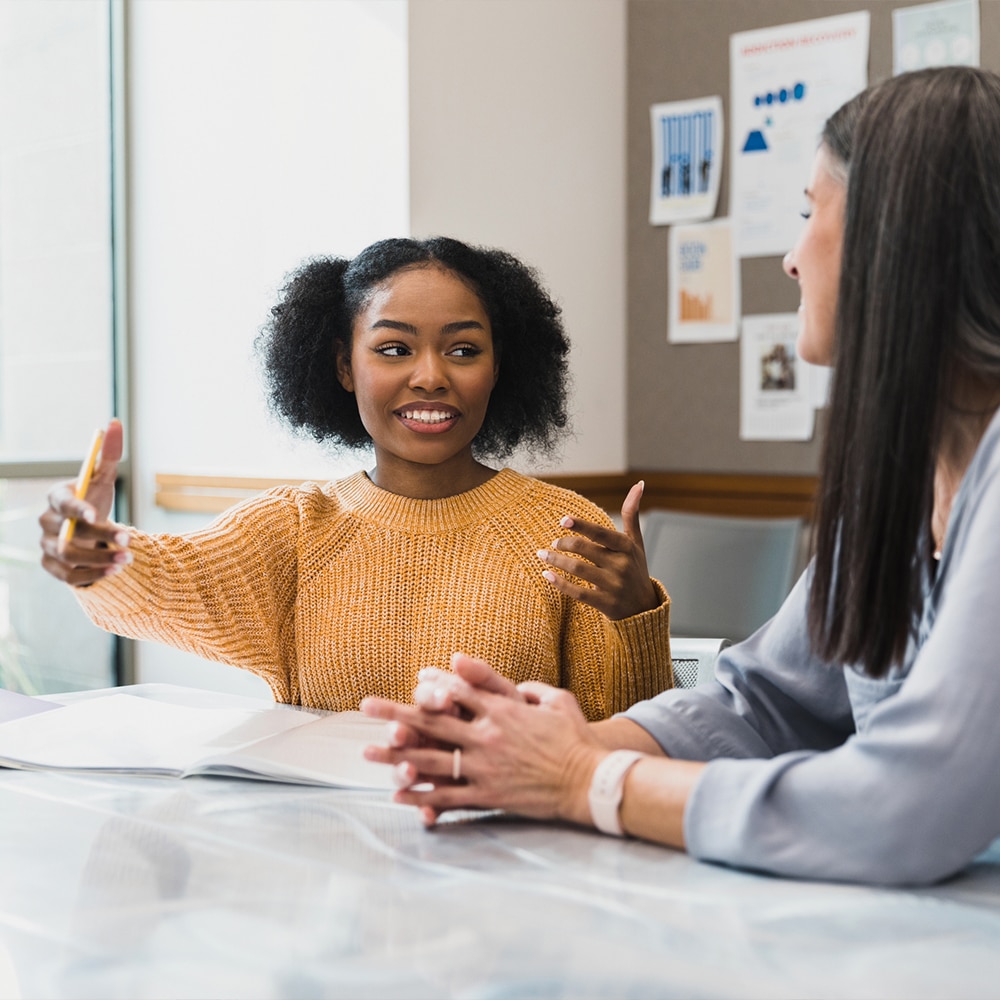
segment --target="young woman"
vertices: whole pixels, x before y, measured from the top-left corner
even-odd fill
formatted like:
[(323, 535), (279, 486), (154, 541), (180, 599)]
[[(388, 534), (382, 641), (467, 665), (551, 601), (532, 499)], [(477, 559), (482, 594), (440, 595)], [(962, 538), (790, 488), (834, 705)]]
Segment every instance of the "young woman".
[[(76, 588), (80, 602), (96, 624), (121, 635), (160, 641), (250, 670), (265, 678), (278, 701), (336, 710), (356, 709), (364, 695), (409, 697), (421, 667), (445, 664), (456, 647), (502, 664), (512, 681), (542, 680), (574, 691), (589, 719), (601, 719), (670, 684), (669, 599), (648, 575), (637, 520), (640, 486), (632, 489), (623, 507), (624, 533), (616, 532), (606, 514), (581, 497), (506, 469), (496, 471), (478, 458), (507, 455), (520, 443), (546, 448), (565, 423), (566, 341), (556, 307), (530, 270), (508, 254), (444, 239), (377, 242), (353, 259), (311, 260), (291, 277), (259, 341), (275, 410), (297, 429), (347, 447), (374, 444), (375, 466), (339, 482), (276, 489), (231, 509), (208, 528), (188, 535), (152, 535), (108, 521), (122, 436), (120, 423), (109, 424), (99, 466), (85, 500), (76, 500), (70, 483), (54, 490), (41, 520), (44, 568)], [(72, 542), (60, 548), (59, 529), (67, 518), (79, 519)]]
[[(904, 75), (874, 86), (841, 108), (827, 123), (806, 193), (810, 205), (801, 237), (784, 264), (801, 289), (799, 353), (810, 361), (836, 366), (822, 470), (814, 561), (775, 618), (748, 640), (722, 653), (714, 682), (695, 690), (669, 692), (589, 727), (568, 694), (534, 683), (515, 689), (480, 662), (458, 657), (454, 675), (425, 673), (412, 708), (367, 701), (368, 713), (397, 721), (390, 748), (370, 748), (370, 758), (397, 765), (401, 801), (421, 806), (426, 823), (449, 807), (501, 807), (539, 818), (557, 817), (684, 848), (699, 858), (786, 875), (878, 883), (926, 883), (953, 874), (1000, 833), (1000, 488), (1000, 76), (974, 68), (947, 68)], [(431, 791), (408, 787), (427, 780)]]

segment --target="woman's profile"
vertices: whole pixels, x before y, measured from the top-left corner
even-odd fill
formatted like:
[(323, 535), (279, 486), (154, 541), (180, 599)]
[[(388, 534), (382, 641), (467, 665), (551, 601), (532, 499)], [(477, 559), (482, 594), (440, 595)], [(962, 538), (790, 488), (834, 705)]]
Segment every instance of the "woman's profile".
[(774, 619), (747, 640), (722, 652), (714, 681), (692, 690), (669, 691), (602, 722), (587, 726), (569, 694), (533, 683), (515, 688), (478, 661), (457, 657), (454, 674), (425, 673), (411, 707), (371, 700), (367, 712), (397, 722), (390, 747), (370, 747), (369, 757), (397, 766), (399, 801), (421, 806), (426, 823), (451, 807), (499, 807), (541, 818), (561, 818), (682, 848), (701, 859), (792, 876), (878, 883), (926, 883), (952, 875), (1000, 835), (1000, 613), (1000, 75), (979, 69), (951, 67), (898, 76), (863, 91), (828, 119), (808, 183), (806, 223), (784, 266), (801, 290), (798, 354), (807, 361), (834, 366), (828, 433), (822, 461), (813, 561)]
[[(154, 535), (108, 521), (123, 429), (113, 420), (86, 499), (78, 500), (68, 484), (54, 490), (41, 522), (44, 567), (74, 587), (82, 606), (98, 625), (120, 634), (159, 641), (250, 670), (267, 680), (277, 700), (335, 710), (355, 709), (367, 694), (408, 698), (421, 667), (446, 664), (455, 647), (501, 662), (511, 680), (541, 679), (574, 691), (589, 718), (602, 718), (670, 684), (669, 598), (647, 572), (637, 517), (641, 486), (632, 489), (623, 508), (624, 533), (616, 531), (607, 515), (582, 497), (484, 460), (507, 457), (520, 444), (547, 449), (565, 424), (567, 341), (557, 308), (531, 269), (505, 252), (438, 238), (381, 240), (354, 257), (307, 260), (289, 279), (258, 341), (274, 409), (292, 428), (346, 448), (372, 445), (375, 466), (336, 482), (281, 487), (238, 505), (203, 530), (184, 535)], [(78, 519), (73, 541), (60, 547), (59, 530), (69, 517)]]

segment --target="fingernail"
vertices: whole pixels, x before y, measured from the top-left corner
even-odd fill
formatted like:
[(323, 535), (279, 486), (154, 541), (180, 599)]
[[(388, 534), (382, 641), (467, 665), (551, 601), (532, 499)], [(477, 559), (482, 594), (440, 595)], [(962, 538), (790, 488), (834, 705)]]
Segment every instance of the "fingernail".
[(537, 556), (541, 561), (546, 562), (548, 559), (548, 551), (541, 549), (535, 551)]
[(567, 516), (560, 520), (560, 525), (566, 528), (570, 528), (573, 526), (574, 522), (572, 518)]
[(125, 567), (120, 564), (113, 564), (105, 569), (104, 574), (108, 576), (114, 575), (122, 571)]
[(113, 539), (116, 544), (120, 546), (128, 546), (130, 541), (130, 535), (126, 532), (116, 532)]
[(83, 516), (84, 521), (91, 524), (95, 523), (96, 519), (96, 514), (93, 509), (88, 508), (84, 511)]
[(542, 573), (543, 578), (547, 580), (551, 583), (555, 583), (555, 574), (547, 570)]
[(116, 564), (121, 564), (125, 565), (130, 564), (133, 560), (132, 552), (124, 551), (114, 553), (113, 559)]

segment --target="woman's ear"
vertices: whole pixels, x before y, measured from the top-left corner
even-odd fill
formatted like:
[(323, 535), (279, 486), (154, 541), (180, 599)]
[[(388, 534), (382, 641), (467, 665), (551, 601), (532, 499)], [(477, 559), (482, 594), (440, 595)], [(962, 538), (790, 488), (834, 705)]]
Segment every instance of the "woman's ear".
[(354, 393), (354, 386), (351, 372), (350, 355), (351, 351), (350, 346), (339, 340), (336, 345), (336, 365), (338, 381), (347, 392)]

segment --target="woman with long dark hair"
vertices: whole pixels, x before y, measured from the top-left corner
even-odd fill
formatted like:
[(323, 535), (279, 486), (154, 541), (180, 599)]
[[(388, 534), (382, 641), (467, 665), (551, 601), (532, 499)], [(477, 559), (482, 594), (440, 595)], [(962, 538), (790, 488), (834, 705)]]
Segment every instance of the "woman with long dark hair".
[(806, 193), (810, 205), (801, 237), (784, 264), (801, 289), (799, 352), (806, 360), (835, 367), (819, 494), (814, 560), (775, 618), (746, 641), (722, 652), (714, 681), (695, 690), (667, 692), (605, 722), (587, 726), (569, 695), (534, 683), (515, 688), (478, 661), (456, 657), (453, 674), (425, 672), (412, 708), (372, 700), (365, 710), (396, 722), (391, 747), (369, 749), (371, 758), (396, 765), (400, 801), (421, 806), (426, 823), (452, 807), (500, 807), (538, 818), (561, 818), (684, 848), (698, 858), (786, 875), (879, 883), (926, 883), (953, 874), (1000, 834), (1000, 415), (1000, 76), (957, 66), (900, 76), (871, 87), (836, 112), (826, 125)]

